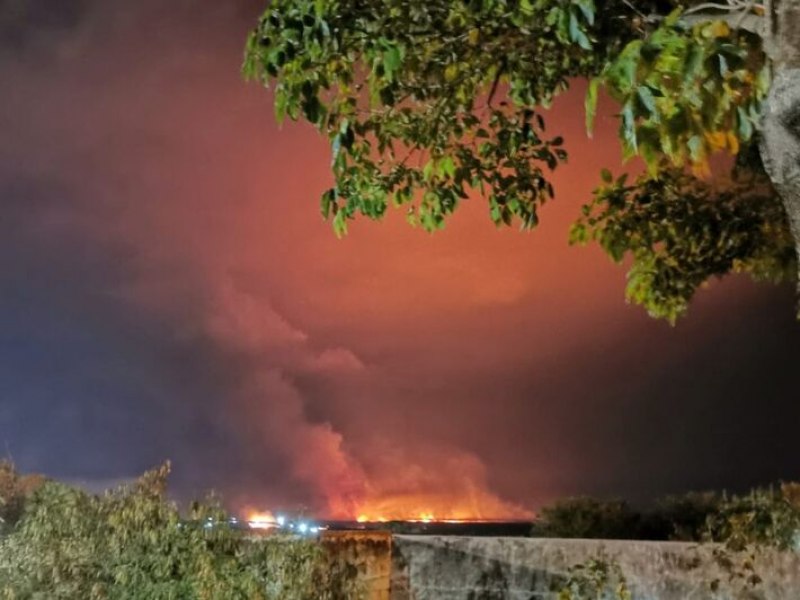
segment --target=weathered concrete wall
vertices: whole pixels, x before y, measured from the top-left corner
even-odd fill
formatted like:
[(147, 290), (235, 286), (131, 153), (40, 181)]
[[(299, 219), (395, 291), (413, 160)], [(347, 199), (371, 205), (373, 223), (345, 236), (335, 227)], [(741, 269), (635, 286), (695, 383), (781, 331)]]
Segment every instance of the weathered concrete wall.
[[(628, 581), (634, 600), (686, 600), (731, 599), (800, 600), (800, 556), (793, 553), (766, 553), (758, 558), (755, 569), (765, 580), (750, 592), (744, 592), (741, 581), (731, 582), (731, 576), (717, 564), (712, 555), (712, 548), (683, 543), (661, 542), (542, 539), (411, 536), (394, 536), (392, 546), (391, 600), (556, 600), (555, 590), (559, 588), (569, 567), (589, 559), (601, 557), (619, 564)], [(710, 584), (715, 578), (721, 582), (717, 594), (711, 591)]]
[(325, 531), (320, 537), (321, 544), (342, 567), (355, 568), (365, 600), (389, 600), (391, 571), (392, 537), (391, 533), (378, 531), (361, 532), (351, 531)]

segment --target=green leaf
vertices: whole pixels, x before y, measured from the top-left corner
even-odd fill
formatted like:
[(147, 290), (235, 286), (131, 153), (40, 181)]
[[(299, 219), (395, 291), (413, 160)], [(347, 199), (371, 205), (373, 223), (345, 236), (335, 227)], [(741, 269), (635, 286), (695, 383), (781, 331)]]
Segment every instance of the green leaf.
[(702, 65), (704, 57), (703, 47), (698, 44), (694, 43), (690, 45), (683, 67), (683, 71), (684, 81), (687, 82), (696, 77)]
[(425, 165), (423, 169), (423, 180), (427, 182), (431, 179), (432, 175), (433, 175), (436, 162), (434, 159), (430, 159)]
[(585, 109), (586, 129), (588, 137), (592, 137), (598, 100), (598, 90), (600, 83), (600, 79), (596, 77), (590, 80), (585, 100)]
[(649, 87), (645, 86), (640, 86), (637, 90), (638, 96), (642, 104), (650, 113), (652, 117), (657, 117), (657, 108), (654, 96)]
[(576, 14), (574, 11), (570, 11), (569, 16), (569, 29), (570, 41), (577, 42), (579, 31), (580, 33), (580, 28)]
[(334, 189), (329, 189), (322, 195), (321, 200), (321, 213), (324, 219), (327, 220), (329, 219), (332, 207), (335, 200), (336, 193)]
[(446, 156), (439, 162), (439, 173), (446, 177), (454, 178), (456, 169), (454, 159), (450, 156)]
[(334, 232), (337, 237), (341, 238), (346, 235), (348, 230), (345, 212), (344, 210), (338, 210), (333, 220), (333, 226)]
[(577, 41), (580, 47), (586, 50), (592, 50), (592, 45), (589, 39), (582, 30), (578, 30), (578, 37)]
[(399, 47), (395, 45), (389, 45), (383, 54), (383, 63), (385, 71), (385, 76), (388, 81), (393, 81), (395, 72), (400, 68), (402, 62), (402, 55)]
[(583, 48), (587, 50), (591, 50), (591, 44), (588, 38), (580, 26), (575, 12), (570, 10), (569, 21), (569, 34), (570, 40), (579, 44)]
[(745, 110), (741, 107), (737, 107), (737, 130), (739, 137), (742, 141), (749, 141), (753, 134), (753, 126), (751, 121)]
[(687, 143), (687, 147), (689, 148), (690, 156), (693, 162), (698, 163), (702, 162), (705, 158), (705, 148), (703, 140), (699, 135), (692, 135)]
[(638, 151), (635, 124), (635, 120), (632, 102), (628, 101), (623, 107), (621, 114), (621, 130), (624, 147), (624, 158), (629, 158), (635, 155)]
[(593, 0), (574, 0), (574, 4), (580, 9), (589, 25), (594, 25), (595, 19), (595, 10), (596, 12), (595, 4)]

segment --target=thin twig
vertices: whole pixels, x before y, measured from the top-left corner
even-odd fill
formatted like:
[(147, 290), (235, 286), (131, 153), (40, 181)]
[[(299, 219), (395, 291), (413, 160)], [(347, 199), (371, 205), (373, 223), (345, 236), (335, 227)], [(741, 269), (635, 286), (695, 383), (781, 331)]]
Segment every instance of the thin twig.
[(647, 15), (642, 12), (634, 5), (628, 0), (623, 0), (623, 3), (636, 13), (641, 17), (644, 19), (647, 19)]
[(683, 14), (686, 15), (697, 13), (707, 9), (718, 10), (728, 12), (734, 12), (743, 11), (746, 13), (754, 8), (759, 7), (763, 8), (763, 6), (754, 4), (754, 2), (745, 0), (728, 0), (727, 4), (722, 4), (714, 2), (708, 2), (694, 6), (686, 10)]
[(492, 101), (497, 91), (499, 85), (500, 79), (505, 70), (507, 61), (503, 60), (498, 68), (491, 88), (489, 94), (487, 101), (487, 106), (491, 107)]

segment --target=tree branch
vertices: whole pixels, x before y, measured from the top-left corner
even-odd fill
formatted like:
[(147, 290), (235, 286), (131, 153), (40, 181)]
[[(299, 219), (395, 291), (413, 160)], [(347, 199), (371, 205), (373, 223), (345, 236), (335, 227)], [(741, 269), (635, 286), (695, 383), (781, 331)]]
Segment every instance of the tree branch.
[[(703, 13), (697, 12), (689, 13), (685, 13), (680, 17), (680, 21), (691, 26), (702, 23), (714, 21), (722, 21), (726, 23), (733, 29), (739, 29), (749, 31), (763, 37), (765, 33), (768, 23), (767, 17), (756, 13), (736, 10), (722, 13)], [(656, 23), (663, 21), (666, 17), (662, 15), (649, 15), (646, 19), (647, 22)], [(700, 6), (711, 6), (711, 3)]]
[(500, 79), (505, 70), (506, 66), (506, 61), (502, 60), (500, 65), (497, 71), (491, 88), (488, 97), (487, 102), (487, 106), (491, 108), (492, 101), (497, 91)]
[(681, 21), (690, 25), (718, 20), (726, 22), (731, 28), (745, 30), (763, 36), (766, 25), (766, 17), (753, 13), (694, 13), (689, 15), (685, 15), (681, 17)]

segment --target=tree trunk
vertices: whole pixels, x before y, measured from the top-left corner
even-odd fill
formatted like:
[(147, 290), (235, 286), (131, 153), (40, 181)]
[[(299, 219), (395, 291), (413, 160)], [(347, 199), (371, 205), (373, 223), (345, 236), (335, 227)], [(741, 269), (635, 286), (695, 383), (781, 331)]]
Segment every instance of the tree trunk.
[(764, 35), (766, 48), (773, 64), (773, 81), (764, 111), (762, 126), (762, 139), (760, 151), (766, 170), (781, 198), (790, 222), (798, 259), (798, 290), (800, 290), (800, 0), (773, 0), (767, 3), (767, 20)]

